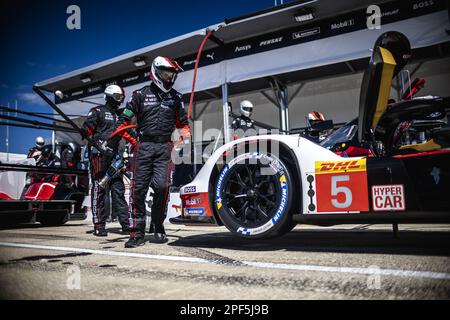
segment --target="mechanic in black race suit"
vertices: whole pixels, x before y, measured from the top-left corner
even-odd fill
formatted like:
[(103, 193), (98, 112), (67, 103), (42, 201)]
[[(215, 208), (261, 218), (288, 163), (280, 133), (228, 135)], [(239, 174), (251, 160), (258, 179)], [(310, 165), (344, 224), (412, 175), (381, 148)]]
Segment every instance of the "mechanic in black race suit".
[[(36, 139), (36, 147), (31, 148), (27, 157), (28, 158), (33, 158), (36, 160), (35, 165), (36, 167), (45, 168), (50, 168), (55, 169), (62, 168), (62, 163), (60, 159), (53, 151), (53, 145), (45, 145), (44, 140), (41, 136)], [(30, 181), (25, 186), (24, 191), (26, 191), (30, 185), (34, 183), (45, 182), (57, 182), (61, 176), (55, 174), (35, 173), (26, 174)]]
[(253, 105), (249, 100), (245, 100), (240, 103), (240, 112), (241, 116), (237, 118), (233, 121), (231, 126), (234, 132), (233, 137), (234, 141), (235, 140), (242, 137), (239, 135), (246, 135), (247, 131), (252, 130), (256, 135), (256, 130), (254, 122), (251, 118), (253, 111)]
[(327, 129), (327, 131), (320, 131), (314, 130), (314, 125), (315, 125), (324, 121), (325, 121), (325, 119), (324, 115), (320, 112), (316, 111), (311, 111), (306, 117), (307, 127), (304, 132), (304, 137), (311, 141), (316, 142), (314, 143), (319, 143), (323, 141), (329, 133)]
[[(106, 88), (104, 95), (106, 104), (92, 108), (89, 113), (82, 127), (83, 135), (83, 139), (90, 137), (100, 145), (105, 145), (113, 132), (118, 120), (120, 111), (119, 107), (123, 102), (125, 98), (125, 94), (123, 89), (116, 85), (111, 85)], [(108, 235), (105, 227), (108, 216), (105, 200), (107, 197), (106, 190), (99, 185), (111, 163), (114, 154), (102, 155), (95, 147), (90, 147), (89, 151), (90, 167), (92, 183), (91, 194), (92, 210), (94, 229), (94, 235), (100, 237), (105, 237)], [(122, 176), (117, 176), (109, 181), (109, 189), (111, 193), (112, 206), (113, 216), (117, 216), (122, 227), (122, 232), (128, 232), (128, 219), (127, 210), (128, 206), (125, 197), (125, 188)], [(137, 143), (130, 135), (124, 136), (130, 143)]]
[[(165, 57), (156, 57), (153, 62), (151, 68), (151, 80), (150, 84), (134, 92), (119, 120), (118, 131), (130, 124), (132, 119), (136, 116), (139, 135), (139, 142), (134, 154), (134, 160), (132, 165), (133, 181), (130, 199), (129, 219), (130, 227), (130, 238), (125, 245), (126, 248), (135, 248), (145, 244), (146, 210), (145, 200), (150, 186), (154, 193), (151, 214), (152, 225), (151, 229), (154, 234), (154, 238), (152, 242), (161, 243), (167, 242), (164, 226), (169, 198), (169, 188), (172, 181), (174, 167), (171, 157), (173, 147), (172, 134), (176, 128), (180, 129), (180, 136), (184, 139), (190, 139), (189, 123), (182, 99), (181, 94), (172, 88), (179, 72), (183, 70), (178, 63)], [(112, 138), (107, 147), (115, 149), (118, 142), (118, 138)]]
[(62, 163), (60, 159), (53, 151), (53, 146), (51, 145), (47, 145), (42, 148), (41, 155), (36, 164), (36, 166), (42, 167), (53, 168), (60, 168), (62, 167)]

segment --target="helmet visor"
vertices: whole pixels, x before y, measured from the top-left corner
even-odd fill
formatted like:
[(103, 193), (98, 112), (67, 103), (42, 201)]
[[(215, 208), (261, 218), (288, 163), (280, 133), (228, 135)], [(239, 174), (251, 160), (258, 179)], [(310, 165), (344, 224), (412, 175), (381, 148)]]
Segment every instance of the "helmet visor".
[(309, 123), (312, 125), (314, 125), (323, 121), (324, 120), (309, 120)]
[(123, 103), (125, 96), (123, 94), (119, 93), (115, 93), (111, 95), (113, 99), (119, 103)]
[(177, 77), (177, 72), (170, 71), (166, 70), (158, 70), (156, 71), (158, 76), (162, 81), (166, 83), (173, 84), (175, 81)]

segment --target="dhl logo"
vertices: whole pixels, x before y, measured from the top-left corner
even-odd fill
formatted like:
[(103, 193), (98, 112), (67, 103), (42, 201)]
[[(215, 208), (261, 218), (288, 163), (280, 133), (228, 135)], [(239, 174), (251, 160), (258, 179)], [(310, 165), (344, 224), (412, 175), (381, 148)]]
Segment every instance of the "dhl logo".
[(354, 160), (334, 162), (315, 162), (315, 173), (318, 174), (340, 173), (353, 172), (366, 172), (366, 159), (359, 160)]

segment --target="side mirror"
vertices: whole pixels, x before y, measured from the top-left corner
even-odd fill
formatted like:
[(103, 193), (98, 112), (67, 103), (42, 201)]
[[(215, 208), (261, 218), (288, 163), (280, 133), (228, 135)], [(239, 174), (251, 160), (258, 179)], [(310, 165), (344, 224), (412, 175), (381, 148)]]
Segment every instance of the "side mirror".
[(330, 130), (334, 128), (334, 124), (332, 120), (325, 120), (311, 125), (311, 130), (314, 132), (320, 132)]

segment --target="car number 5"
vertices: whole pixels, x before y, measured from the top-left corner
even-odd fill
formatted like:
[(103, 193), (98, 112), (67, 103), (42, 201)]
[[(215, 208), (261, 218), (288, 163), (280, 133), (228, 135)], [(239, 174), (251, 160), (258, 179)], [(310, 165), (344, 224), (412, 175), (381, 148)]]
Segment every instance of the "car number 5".
[[(333, 176), (331, 180), (331, 193), (333, 197), (336, 197), (330, 201), (335, 208), (342, 209), (348, 208), (352, 205), (353, 201), (353, 197), (352, 192), (348, 187), (342, 186), (337, 185), (342, 182), (346, 182), (350, 181), (350, 176), (348, 175), (344, 175), (340, 176)], [(346, 199), (342, 202), (338, 201), (338, 196), (339, 194), (343, 194), (345, 198)]]

